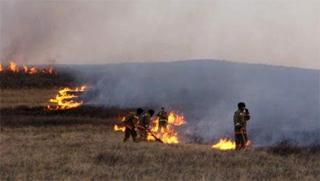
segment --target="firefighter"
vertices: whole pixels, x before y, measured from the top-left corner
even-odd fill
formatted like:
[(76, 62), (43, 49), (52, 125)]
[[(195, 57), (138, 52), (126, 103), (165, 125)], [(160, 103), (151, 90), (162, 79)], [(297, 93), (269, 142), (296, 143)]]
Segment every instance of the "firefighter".
[(161, 107), (161, 110), (157, 115), (159, 119), (159, 130), (164, 129), (168, 128), (167, 127), (168, 121), (168, 114), (165, 110), (164, 107)]
[(137, 135), (136, 128), (139, 121), (141, 114), (142, 116), (143, 110), (142, 108), (138, 108), (135, 113), (133, 112), (128, 115), (125, 119), (124, 124), (126, 128), (125, 129), (125, 133), (123, 141), (125, 142), (132, 136), (133, 141), (136, 142), (137, 140)]
[(247, 122), (250, 118), (250, 114), (248, 108), (247, 110), (246, 106), (244, 102), (239, 102), (238, 105), (238, 109), (234, 114), (234, 118), (235, 134), (236, 150), (238, 150), (245, 149), (247, 145), (248, 141), (248, 139), (246, 129)]
[(151, 109), (149, 110), (141, 116), (140, 123), (139, 121), (139, 126), (140, 140), (146, 141), (147, 139), (147, 132), (150, 126), (152, 116), (154, 115), (154, 110)]

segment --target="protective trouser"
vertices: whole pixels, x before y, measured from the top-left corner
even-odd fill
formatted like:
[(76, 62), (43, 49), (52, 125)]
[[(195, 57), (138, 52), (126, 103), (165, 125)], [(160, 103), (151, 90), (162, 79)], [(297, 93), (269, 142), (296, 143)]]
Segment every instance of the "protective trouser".
[(167, 120), (161, 119), (159, 121), (159, 130), (163, 129), (161, 128), (166, 129), (167, 127)]
[(125, 143), (130, 137), (131, 135), (134, 142), (135, 140), (136, 142), (137, 132), (134, 130), (136, 129), (126, 128), (125, 131), (125, 136), (123, 140)]
[(248, 139), (246, 131), (246, 128), (242, 126), (235, 126), (235, 135), (236, 149), (238, 150), (246, 148), (246, 146)]

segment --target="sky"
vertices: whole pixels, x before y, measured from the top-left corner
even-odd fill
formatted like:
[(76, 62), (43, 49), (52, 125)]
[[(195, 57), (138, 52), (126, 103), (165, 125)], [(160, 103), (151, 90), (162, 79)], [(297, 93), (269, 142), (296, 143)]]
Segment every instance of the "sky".
[(97, 64), (104, 63), (133, 62), (151, 62), (202, 59), (211, 59), (250, 63), (279, 65), (306, 68), (320, 69), (320, 0), (314, 0), (89, 0), (0, 0), (0, 60), (4, 63), (14, 59), (19, 63)]

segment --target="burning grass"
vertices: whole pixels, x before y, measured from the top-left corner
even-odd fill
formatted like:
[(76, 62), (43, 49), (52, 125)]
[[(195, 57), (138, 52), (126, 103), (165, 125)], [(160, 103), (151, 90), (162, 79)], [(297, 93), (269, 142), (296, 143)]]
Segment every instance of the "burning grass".
[[(173, 111), (169, 113), (168, 118), (168, 124), (166, 129), (160, 129), (159, 124), (159, 119), (158, 117), (154, 117), (151, 124), (151, 128), (149, 130), (147, 134), (147, 139), (149, 142), (152, 141), (160, 141), (160, 139), (162, 143), (169, 144), (178, 144), (179, 142), (179, 136), (176, 128), (186, 123), (183, 115), (177, 113)], [(117, 125), (114, 125), (113, 130), (117, 132), (124, 132), (126, 127), (119, 124), (115, 124)], [(120, 119), (122, 120), (120, 121), (124, 121), (125, 117), (124, 117)]]
[(213, 144), (212, 147), (213, 149), (224, 150), (235, 150), (236, 146), (235, 142), (229, 139), (228, 139), (223, 138), (219, 140), (218, 143)]
[(10, 64), (4, 65), (0, 63), (0, 74), (5, 73), (22, 73), (27, 75), (42, 74), (55, 74), (55, 71), (51, 65), (50, 65), (46, 67), (39, 67), (27, 65), (23, 65), (21, 66), (17, 65), (17, 63), (13, 61), (12, 61), (8, 63)]
[(38, 66), (40, 67), (24, 65), (19, 66), (13, 62), (8, 65), (4, 65), (0, 64), (0, 89), (35, 88), (49, 88), (61, 86), (69, 86), (75, 83), (74, 78), (70, 73), (66, 73), (65, 71), (61, 71), (57, 72), (52, 66)]
[(83, 104), (83, 103), (82, 99), (81, 101), (79, 95), (86, 91), (87, 87), (85, 86), (80, 86), (82, 87), (69, 88), (71, 87), (66, 87), (59, 90), (57, 95), (55, 97), (50, 99), (49, 102), (55, 104), (53, 105), (47, 105), (47, 109), (50, 110), (64, 110), (77, 108)]

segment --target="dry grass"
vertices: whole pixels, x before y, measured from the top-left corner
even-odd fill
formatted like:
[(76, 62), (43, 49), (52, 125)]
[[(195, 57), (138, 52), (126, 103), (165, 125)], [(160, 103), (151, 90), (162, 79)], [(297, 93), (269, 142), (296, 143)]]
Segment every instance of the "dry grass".
[(57, 89), (52, 88), (54, 89), (0, 89), (0, 108), (7, 107), (12, 107), (21, 106), (21, 105), (33, 107), (40, 106), (46, 106), (48, 102), (49, 99), (54, 97), (57, 93)]
[[(210, 149), (210, 145), (190, 144), (168, 145), (156, 143), (134, 142), (122, 143), (122, 133), (112, 132), (112, 126), (114, 114), (107, 113), (120, 111), (116, 109), (95, 109), (89, 107), (73, 111), (60, 113), (48, 113), (41, 111), (37, 108), (19, 108), (1, 109), (0, 146), (0, 180), (271, 180), (320, 180), (320, 148), (308, 149), (284, 147), (276, 148), (268, 148), (237, 152), (236, 151), (222, 152)], [(9, 91), (1, 92), (1, 105), (9, 106), (26, 105), (30, 106), (43, 104), (56, 91), (48, 90), (33, 90)], [(24, 98), (27, 94), (31, 98)]]
[(50, 127), (3, 128), (1, 132), (1, 147), (0, 170), (1, 180), (60, 180), (64, 179), (81, 180), (164, 180), (261, 180), (269, 179), (284, 180), (320, 180), (320, 171), (319, 152), (312, 153), (304, 152), (282, 156), (268, 151), (260, 150), (237, 152), (222, 152), (211, 150), (209, 145), (182, 144), (178, 145), (165, 145), (157, 143), (121, 143), (122, 134), (113, 132), (110, 126), (81, 125), (69, 127), (64, 126)]

